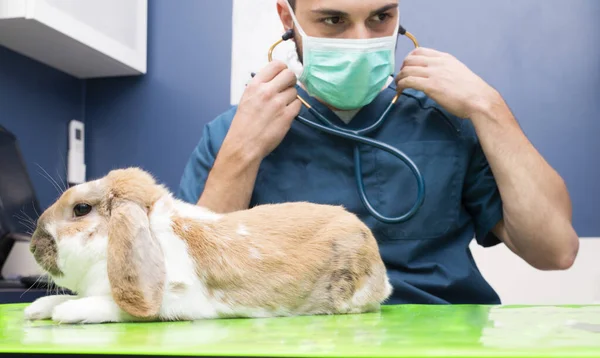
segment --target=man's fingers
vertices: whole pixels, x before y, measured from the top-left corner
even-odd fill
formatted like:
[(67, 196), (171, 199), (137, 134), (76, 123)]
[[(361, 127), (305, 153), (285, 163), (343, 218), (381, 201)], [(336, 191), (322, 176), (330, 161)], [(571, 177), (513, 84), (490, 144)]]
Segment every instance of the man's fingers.
[(397, 81), (397, 87), (399, 92), (403, 91), (404, 89), (411, 88), (425, 93), (428, 88), (428, 79), (423, 77), (414, 77), (410, 76), (401, 79)]
[(431, 57), (429, 57), (421, 55), (410, 55), (405, 58), (405, 59), (402, 65), (402, 69), (403, 68), (407, 66), (416, 66), (427, 67), (431, 65), (433, 61)]
[(422, 47), (420, 47), (411, 51), (409, 55), (413, 55), (431, 57), (443, 57), (445, 54), (442, 52), (433, 49)]
[(301, 110), (302, 104), (300, 100), (296, 98), (296, 99), (287, 106), (284, 112), (284, 117), (288, 119), (289, 120), (293, 120), (299, 114)]
[(297, 91), (295, 87), (292, 87), (288, 88), (282, 92), (281, 92), (279, 96), (281, 97), (283, 103), (287, 106), (294, 102), (297, 98)]
[(429, 78), (431, 71), (432, 70), (426, 67), (416, 66), (405, 66), (407, 67), (403, 67), (397, 77), (398, 80), (401, 79), (408, 77), (416, 77)]
[(286, 107), (287, 107), (297, 99), (297, 91), (295, 87), (291, 87), (286, 89), (282, 92), (276, 94), (267, 102), (263, 104), (264, 109), (268, 108), (273, 109), (277, 111), (285, 111)]
[(297, 82), (296, 76), (293, 71), (286, 68), (278, 74), (275, 77), (270, 83), (273, 87), (274, 91), (277, 93), (281, 92), (289, 88), (292, 88)]
[(284, 63), (280, 61), (274, 60), (266, 65), (262, 70), (255, 75), (252, 81), (259, 83), (265, 83), (270, 82), (281, 72), (288, 67)]

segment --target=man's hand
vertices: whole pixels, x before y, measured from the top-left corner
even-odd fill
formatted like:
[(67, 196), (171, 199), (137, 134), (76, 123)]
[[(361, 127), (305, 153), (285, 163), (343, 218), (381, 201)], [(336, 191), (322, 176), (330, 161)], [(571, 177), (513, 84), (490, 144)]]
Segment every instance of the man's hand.
[(498, 186), (503, 203), (503, 218), (492, 230), (509, 248), (532, 266), (541, 270), (561, 270), (570, 268), (578, 253), (579, 239), (572, 225), (571, 201), (564, 181), (536, 150), (526, 137), (500, 94), (451, 55), (420, 47), (407, 56), (397, 79), (398, 91), (412, 88), (423, 92), (452, 114), (460, 118), (471, 120), (475, 129)]
[(301, 109), (301, 102), (297, 99), (296, 76), (285, 64), (279, 61), (273, 61), (257, 74), (248, 84), (244, 92), (231, 126), (223, 145), (248, 153), (248, 157), (254, 160), (261, 160), (278, 146), (288, 131), (294, 119), (299, 113)]
[(243, 95), (226, 137), (218, 153), (205, 185), (198, 204), (214, 211), (223, 213), (246, 209), (249, 205), (259, 167), (263, 159), (279, 145), (289, 130), (294, 119), (301, 111), (301, 102), (297, 99), (296, 76), (281, 62), (273, 61), (258, 73), (249, 83)]
[(400, 72), (396, 78), (398, 90), (401, 91), (407, 88), (412, 88), (423, 92), (452, 114), (460, 118), (472, 118), (473, 114), (497, 100), (498, 96), (497, 92), (462, 63), (451, 55), (427, 48), (417, 48), (406, 57)]

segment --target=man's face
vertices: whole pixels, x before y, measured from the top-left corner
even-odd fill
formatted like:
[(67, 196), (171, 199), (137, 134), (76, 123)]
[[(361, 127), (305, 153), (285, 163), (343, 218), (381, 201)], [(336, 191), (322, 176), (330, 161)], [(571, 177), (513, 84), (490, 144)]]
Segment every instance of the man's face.
[[(398, 19), (398, 0), (296, 0), (294, 12), (299, 23), (306, 35), (314, 37), (364, 39), (383, 37), (394, 35)], [(285, 29), (295, 28), (285, 0), (278, 0), (278, 10)], [(295, 31), (295, 39), (300, 61), (302, 61), (302, 40), (299, 31)]]

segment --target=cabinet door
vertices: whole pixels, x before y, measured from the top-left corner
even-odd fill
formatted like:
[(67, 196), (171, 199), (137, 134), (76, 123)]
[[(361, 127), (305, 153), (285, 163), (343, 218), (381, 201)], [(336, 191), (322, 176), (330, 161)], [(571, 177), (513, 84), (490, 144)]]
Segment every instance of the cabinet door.
[(0, 0), (0, 31), (5, 33), (0, 35), (0, 44), (80, 78), (105, 77), (142, 74), (146, 72), (147, 22), (147, 0), (17, 0), (18, 5), (12, 0)]

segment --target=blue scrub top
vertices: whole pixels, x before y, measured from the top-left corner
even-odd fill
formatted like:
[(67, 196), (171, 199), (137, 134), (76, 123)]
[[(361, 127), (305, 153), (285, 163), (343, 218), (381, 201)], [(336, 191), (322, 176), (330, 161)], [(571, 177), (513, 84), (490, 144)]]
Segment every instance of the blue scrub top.
[[(418, 166), (425, 178), (426, 194), (423, 206), (411, 220), (400, 224), (384, 224), (371, 217), (359, 198), (354, 175), (353, 144), (343, 139), (320, 132), (295, 121), (280, 145), (264, 159), (260, 167), (250, 205), (302, 201), (343, 206), (360, 217), (372, 230), (377, 240), (394, 289), (393, 297), (386, 303), (396, 304), (500, 304), (500, 298), (479, 272), (468, 246), (474, 237), (485, 248), (501, 242), (490, 231), (502, 217), (502, 203), (496, 183), (471, 122), (451, 115), (421, 92), (406, 89), (400, 97), (385, 123), (369, 136), (403, 150)], [(398, 216), (408, 211), (415, 201), (417, 185), (412, 173), (400, 160), (385, 152), (361, 144), (362, 169), (366, 193), (375, 209), (387, 216)], [(235, 106), (207, 124), (199, 143), (191, 156), (182, 176), (178, 197), (195, 204), (203, 191), (206, 179), (236, 111)], [(354, 129), (365, 128), (377, 120), (397, 92), (394, 84), (390, 84), (372, 103), (361, 109), (349, 124), (345, 124), (330, 110), (298, 87), (299, 94), (337, 126)], [(319, 123), (303, 106), (301, 116)]]

